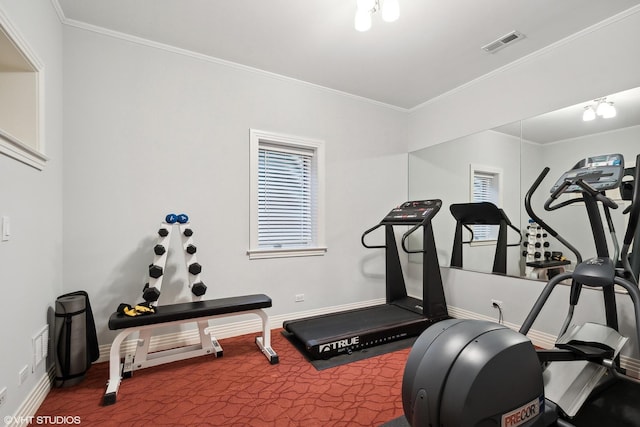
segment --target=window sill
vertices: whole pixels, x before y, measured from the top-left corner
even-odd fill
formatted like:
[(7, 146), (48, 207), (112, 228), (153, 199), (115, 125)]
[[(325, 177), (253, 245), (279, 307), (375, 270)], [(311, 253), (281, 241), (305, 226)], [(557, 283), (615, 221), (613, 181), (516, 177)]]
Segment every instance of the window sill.
[(486, 246), (495, 245), (497, 244), (497, 240), (495, 239), (491, 240), (475, 240), (470, 243), (471, 248), (472, 247), (479, 246)]
[(304, 248), (298, 249), (292, 248), (270, 249), (258, 249), (248, 250), (249, 259), (258, 259), (279, 258), (296, 257), (317, 256), (321, 256), (325, 254), (327, 250), (327, 247), (316, 247), (312, 248)]

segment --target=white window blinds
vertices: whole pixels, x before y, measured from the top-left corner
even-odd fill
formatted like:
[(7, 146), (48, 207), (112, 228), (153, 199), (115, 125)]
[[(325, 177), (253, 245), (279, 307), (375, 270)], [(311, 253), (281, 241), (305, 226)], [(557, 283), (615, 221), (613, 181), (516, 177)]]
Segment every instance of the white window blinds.
[(307, 247), (313, 244), (314, 232), (314, 222), (312, 182), (313, 150), (298, 149), (261, 144), (258, 153), (258, 247), (263, 248), (300, 248)]
[[(477, 171), (474, 171), (473, 180), (473, 203), (484, 202), (490, 202), (498, 206), (499, 193), (498, 192), (498, 182), (499, 182), (497, 174)], [(496, 240), (497, 238), (498, 227), (489, 225), (473, 225), (474, 241)]]

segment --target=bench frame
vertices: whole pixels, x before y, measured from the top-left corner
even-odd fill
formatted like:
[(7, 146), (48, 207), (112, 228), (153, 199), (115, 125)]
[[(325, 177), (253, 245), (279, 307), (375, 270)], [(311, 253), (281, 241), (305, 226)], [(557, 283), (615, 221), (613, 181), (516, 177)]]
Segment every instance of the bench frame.
[[(103, 405), (110, 405), (115, 403), (121, 379), (130, 377), (133, 371), (199, 356), (212, 354), (222, 358), (223, 350), (215, 337), (211, 335), (212, 329), (209, 325), (208, 321), (215, 318), (249, 314), (257, 314), (262, 320), (262, 336), (256, 337), (255, 341), (258, 347), (272, 365), (279, 362), (278, 356), (271, 346), (271, 333), (268, 314), (263, 309), (254, 309), (228, 313), (211, 315), (199, 317), (144, 325), (122, 329), (111, 344), (110, 355), (109, 378), (103, 400)], [(181, 347), (157, 351), (149, 353), (149, 347), (152, 334), (156, 328), (197, 322), (200, 342), (193, 345), (186, 345)], [(140, 332), (134, 354), (128, 353), (124, 356), (124, 362), (121, 361), (121, 347), (126, 337), (136, 332)]]

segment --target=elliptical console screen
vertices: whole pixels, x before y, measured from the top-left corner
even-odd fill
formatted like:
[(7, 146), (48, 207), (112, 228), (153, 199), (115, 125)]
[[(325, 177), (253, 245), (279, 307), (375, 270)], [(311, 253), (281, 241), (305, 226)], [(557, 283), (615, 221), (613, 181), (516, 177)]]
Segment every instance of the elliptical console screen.
[(442, 205), (442, 201), (438, 199), (432, 200), (409, 201), (402, 204), (387, 214), (381, 223), (408, 224), (416, 224), (431, 220), (440, 209)]
[(580, 179), (598, 191), (602, 191), (619, 188), (624, 172), (624, 160), (622, 154), (610, 154), (585, 158), (577, 163), (573, 168), (564, 174), (560, 178), (549, 191), (552, 193), (567, 180), (571, 183), (564, 192), (581, 192), (584, 190), (578, 185), (574, 183)]

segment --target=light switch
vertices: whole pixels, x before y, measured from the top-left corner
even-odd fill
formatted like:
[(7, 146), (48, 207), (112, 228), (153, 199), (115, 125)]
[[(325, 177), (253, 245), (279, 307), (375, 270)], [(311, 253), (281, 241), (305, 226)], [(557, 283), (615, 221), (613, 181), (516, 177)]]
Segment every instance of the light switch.
[(2, 241), (7, 241), (9, 240), (11, 235), (10, 226), (10, 218), (7, 216), (2, 216), (2, 222), (1, 220), (2, 226), (2, 235), (1, 237)]

